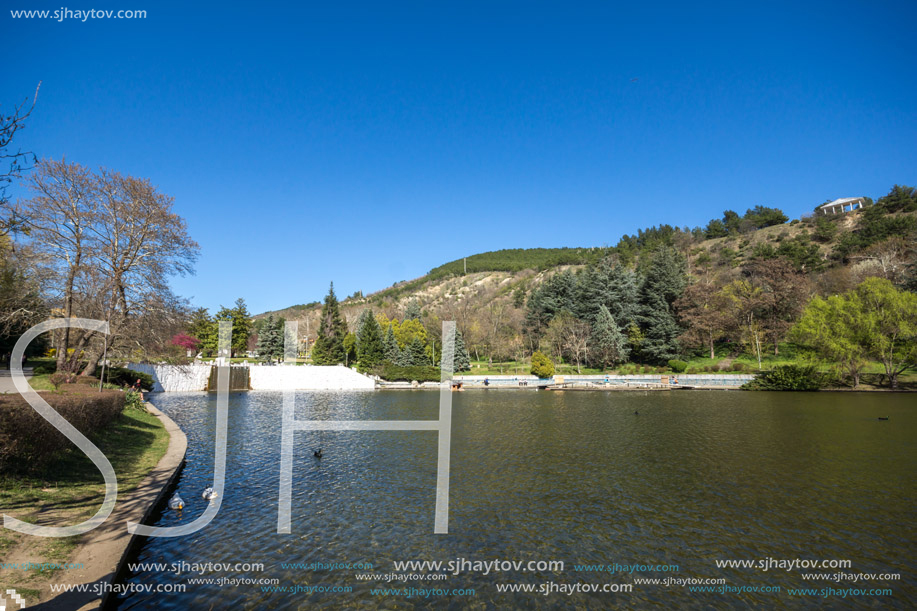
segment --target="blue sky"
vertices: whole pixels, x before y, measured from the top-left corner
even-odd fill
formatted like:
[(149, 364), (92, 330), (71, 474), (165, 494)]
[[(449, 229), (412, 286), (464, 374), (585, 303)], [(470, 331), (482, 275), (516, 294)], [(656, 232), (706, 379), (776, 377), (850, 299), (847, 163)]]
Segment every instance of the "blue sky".
[[(917, 3), (877, 1), (707, 3), (386, 2), (382, 3), (91, 1), (76, 6), (45, 0), (4, 0), (0, 23), (7, 55), (0, 90), (3, 108), (26, 98), (42, 80), (39, 102), (18, 144), (39, 154), (146, 177), (172, 197), (202, 250), (196, 276), (174, 280), (175, 291), (212, 310), (244, 296), (253, 312), (321, 299), (333, 279), (339, 295), (374, 291), (462, 256), (502, 248), (613, 245), (622, 234), (655, 224), (702, 225), (725, 210), (771, 204), (796, 217), (829, 198), (885, 194), (893, 183), (917, 183), (917, 35)], [(59, 8), (145, 9), (147, 19), (13, 20), (9, 10)]]

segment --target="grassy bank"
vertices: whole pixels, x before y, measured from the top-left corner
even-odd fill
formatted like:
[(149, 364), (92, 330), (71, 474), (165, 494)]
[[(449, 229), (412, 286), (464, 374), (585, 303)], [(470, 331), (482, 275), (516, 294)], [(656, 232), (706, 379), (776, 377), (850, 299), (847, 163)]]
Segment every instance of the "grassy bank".
[[(92, 516), (98, 509), (104, 497), (104, 484), (101, 475), (89, 459), (77, 449), (66, 452), (40, 471), (13, 475), (0, 473), (0, 506), (4, 512), (25, 521), (60, 526), (78, 523)], [(148, 412), (127, 408), (112, 424), (90, 438), (109, 459), (118, 477), (119, 501), (137, 487), (165, 453), (169, 442), (169, 436), (159, 419)], [(3, 529), (0, 533), (0, 560), (10, 563), (65, 563), (70, 561), (82, 537), (58, 538), (33, 537)], [(61, 578), (62, 569), (38, 570), (0, 569), (0, 589), (13, 588), (30, 600), (36, 600), (47, 583)]]

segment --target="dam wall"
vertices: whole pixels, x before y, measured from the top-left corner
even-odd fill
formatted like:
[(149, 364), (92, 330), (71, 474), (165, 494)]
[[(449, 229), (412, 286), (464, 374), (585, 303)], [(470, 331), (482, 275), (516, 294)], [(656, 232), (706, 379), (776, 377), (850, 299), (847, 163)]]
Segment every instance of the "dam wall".
[[(250, 390), (371, 390), (375, 388), (375, 381), (371, 378), (343, 366), (252, 366), (248, 367)], [(159, 365), (130, 363), (128, 368), (152, 375), (154, 383), (153, 392), (178, 392), (203, 391), (208, 389), (212, 366), (208, 364), (180, 365)]]

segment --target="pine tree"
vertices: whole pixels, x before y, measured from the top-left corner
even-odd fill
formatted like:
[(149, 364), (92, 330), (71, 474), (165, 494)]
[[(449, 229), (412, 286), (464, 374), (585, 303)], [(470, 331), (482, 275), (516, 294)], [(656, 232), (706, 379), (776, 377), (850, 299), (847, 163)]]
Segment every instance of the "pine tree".
[(629, 350), (627, 346), (627, 341), (605, 305), (601, 305), (595, 321), (592, 326), (592, 333), (589, 343), (593, 362), (603, 369), (611, 365), (626, 360)]
[(606, 306), (621, 328), (637, 319), (639, 312), (639, 284), (637, 275), (634, 271), (615, 263), (611, 257), (602, 260), (595, 266), (587, 269), (578, 276), (571, 311), (576, 317), (591, 324), (595, 322), (601, 306)]
[(417, 366), (430, 364), (425, 349), (424, 343), (416, 336), (406, 348), (404, 352), (410, 354), (411, 364)]
[(405, 320), (421, 320), (422, 315), (421, 308), (417, 300), (413, 299), (408, 305), (405, 311)]
[(470, 358), (462, 335), (460, 331), (456, 328), (455, 337), (455, 343), (453, 365), (453, 371), (456, 372), (467, 371), (471, 369), (470, 364)]
[(318, 336), (312, 349), (312, 360), (315, 365), (335, 365), (344, 362), (345, 358), (344, 338), (347, 334), (347, 326), (339, 311), (339, 303), (334, 293), (332, 282), (329, 292), (324, 301), (321, 314)]
[(280, 361), (283, 357), (283, 340), (281, 328), (282, 321), (275, 321), (273, 314), (269, 314), (268, 318), (262, 325), (258, 338), (257, 350), (261, 359), (270, 363), (276, 360)]
[(537, 346), (548, 325), (557, 313), (564, 310), (571, 311), (575, 310), (576, 277), (568, 270), (553, 275), (531, 294), (527, 304), (524, 326), (524, 332), (532, 346)]
[(371, 310), (367, 309), (361, 314), (356, 339), (357, 356), (361, 369), (367, 369), (381, 362), (384, 358), (384, 348), (381, 328)]
[(383, 340), (383, 359), (393, 364), (398, 364), (400, 360), (400, 350), (391, 325), (388, 325)]
[(356, 330), (356, 337), (358, 345), (361, 340), (361, 336), (362, 330), (368, 318), (373, 318), (373, 314), (371, 309), (367, 308), (362, 311), (361, 312), (358, 318), (355, 326)]
[(654, 254), (640, 292), (641, 315), (640, 320), (644, 336), (639, 356), (647, 362), (664, 363), (678, 355), (679, 347), (678, 338), (682, 331), (675, 318), (672, 305), (683, 293), (687, 280), (685, 272), (685, 259), (670, 247), (661, 247)]

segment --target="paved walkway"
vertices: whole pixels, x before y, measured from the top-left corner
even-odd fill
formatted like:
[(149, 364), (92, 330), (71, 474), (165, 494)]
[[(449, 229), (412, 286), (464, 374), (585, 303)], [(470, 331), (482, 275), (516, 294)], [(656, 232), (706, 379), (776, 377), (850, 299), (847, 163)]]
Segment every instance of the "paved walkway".
[[(169, 448), (156, 466), (138, 487), (125, 496), (120, 495), (114, 510), (105, 523), (83, 536), (82, 542), (69, 562), (84, 564), (81, 570), (69, 569), (61, 573), (60, 581), (75, 584), (110, 584), (121, 568), (133, 538), (127, 531), (126, 521), (143, 523), (176, 476), (185, 457), (187, 446), (186, 434), (168, 417), (147, 402), (147, 409), (161, 420), (170, 435)], [(54, 598), (28, 608), (44, 611), (86, 611), (100, 608), (104, 597), (89, 592), (83, 593), (60, 593)]]
[[(12, 393), (17, 392), (12, 379), (10, 369), (0, 369), (0, 393)], [(32, 367), (25, 367), (23, 370), (24, 375), (29, 379), (32, 375)]]

